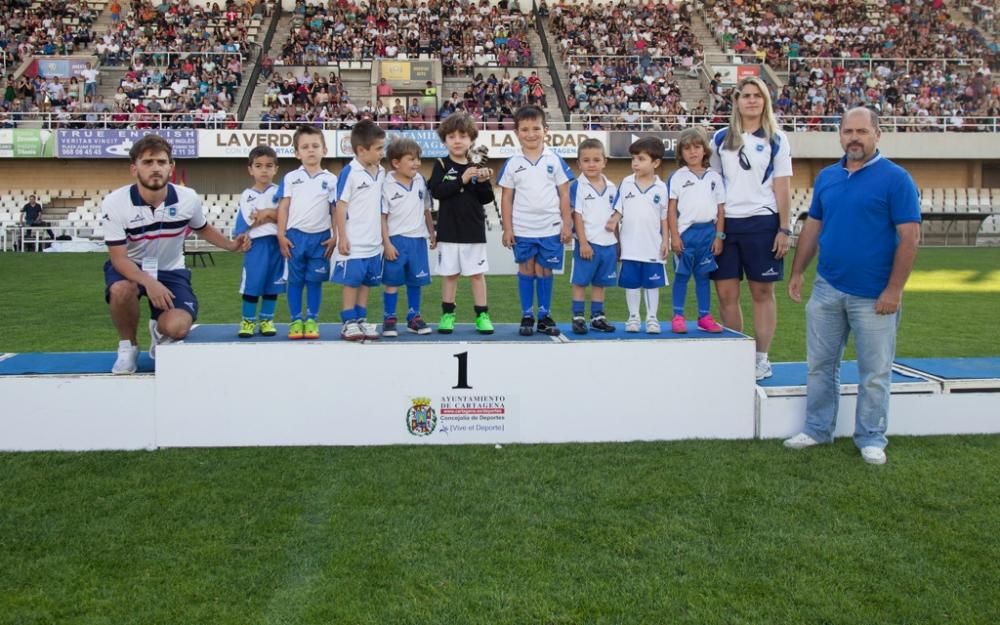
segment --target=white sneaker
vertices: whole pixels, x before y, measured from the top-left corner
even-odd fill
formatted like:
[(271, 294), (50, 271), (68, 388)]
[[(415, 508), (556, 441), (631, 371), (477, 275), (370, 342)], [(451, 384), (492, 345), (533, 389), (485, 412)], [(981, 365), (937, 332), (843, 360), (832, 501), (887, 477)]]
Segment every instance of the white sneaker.
[(861, 449), (861, 453), (862, 457), (867, 464), (880, 465), (887, 463), (887, 458), (883, 449), (875, 446), (866, 446)]
[(773, 374), (772, 367), (769, 361), (765, 360), (756, 363), (755, 373), (756, 377), (756, 380), (761, 380), (772, 376)]
[(128, 375), (136, 372), (137, 368), (137, 360), (139, 353), (139, 348), (128, 340), (123, 340), (119, 342), (117, 353), (117, 358), (110, 372), (115, 375)]
[(341, 338), (350, 341), (359, 341), (365, 338), (364, 332), (360, 325), (357, 321), (352, 320), (344, 323), (341, 333)]
[(158, 323), (156, 320), (150, 319), (149, 324), (149, 330), (151, 338), (149, 353), (150, 358), (155, 360), (155, 351), (157, 346), (175, 342), (174, 338), (166, 337), (158, 331)]
[(646, 320), (646, 334), (661, 334), (661, 327), (659, 321), (655, 318), (650, 318)]
[(810, 436), (804, 433), (800, 433), (787, 439), (783, 442), (784, 447), (791, 449), (802, 449), (820, 444), (819, 442)]
[(625, 325), (625, 331), (631, 333), (638, 333), (641, 328), (641, 323), (639, 317), (629, 317)]
[(378, 339), (380, 336), (377, 328), (377, 324), (369, 323), (364, 319), (359, 319), (358, 323), (365, 339)]

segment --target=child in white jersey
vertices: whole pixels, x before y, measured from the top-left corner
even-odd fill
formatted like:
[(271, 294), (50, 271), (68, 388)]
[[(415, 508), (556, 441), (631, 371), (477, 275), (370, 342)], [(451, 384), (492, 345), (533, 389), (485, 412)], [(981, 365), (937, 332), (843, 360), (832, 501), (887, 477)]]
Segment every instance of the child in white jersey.
[(676, 154), (680, 167), (667, 181), (669, 199), (668, 214), (671, 248), (674, 254), (675, 278), (672, 288), (673, 316), (671, 327), (674, 333), (688, 332), (684, 312), (687, 284), (694, 275), (698, 317), (698, 330), (715, 333), (722, 332), (723, 328), (715, 321), (710, 312), (711, 302), (710, 273), (718, 267), (716, 257), (721, 253), (725, 236), (724, 228), (725, 194), (724, 182), (718, 173), (709, 169), (710, 149), (708, 136), (701, 127), (685, 129), (678, 139)]
[(639, 332), (641, 328), (640, 317), (640, 305), (644, 288), (646, 307), (646, 333), (658, 334), (661, 330), (657, 315), (659, 300), (659, 289), (667, 284), (664, 260), (667, 253), (667, 187), (656, 174), (664, 154), (663, 141), (654, 137), (639, 138), (630, 147), (633, 174), (625, 178), (619, 186), (614, 206), (620, 225), (621, 264), (618, 285), (626, 289), (626, 298), (629, 315), (625, 328), (625, 332)]

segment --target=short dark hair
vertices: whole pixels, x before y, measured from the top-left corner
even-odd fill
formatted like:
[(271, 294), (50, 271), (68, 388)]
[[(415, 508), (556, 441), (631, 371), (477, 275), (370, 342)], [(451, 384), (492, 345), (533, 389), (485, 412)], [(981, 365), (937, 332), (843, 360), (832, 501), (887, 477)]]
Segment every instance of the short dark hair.
[(158, 135), (154, 134), (147, 134), (139, 140), (130, 148), (129, 153), (130, 162), (134, 164), (142, 155), (149, 152), (155, 153), (166, 152), (169, 162), (173, 162), (172, 153), (172, 146), (169, 142)]
[(259, 158), (270, 158), (276, 162), (278, 158), (274, 149), (266, 145), (258, 145), (251, 150), (248, 157), (248, 165), (253, 165), (254, 161)]
[(415, 141), (406, 137), (399, 137), (394, 139), (388, 144), (386, 157), (391, 167), (395, 160), (399, 160), (408, 155), (420, 159), (422, 152), (420, 145)]
[(579, 144), (577, 152), (578, 156), (585, 150), (592, 149), (601, 150), (602, 156), (605, 155), (605, 149), (603, 143), (599, 139), (593, 138), (587, 138)]
[(478, 136), (478, 130), (474, 121), (467, 113), (461, 112), (457, 112), (449, 115), (441, 122), (437, 129), (437, 134), (442, 142), (446, 141), (447, 136), (453, 133), (458, 132), (465, 134), (474, 142)]
[(293, 135), (293, 146), (297, 151), (299, 143), (299, 139), (304, 136), (319, 136), (325, 148), (325, 137), (320, 129), (311, 125), (304, 124), (297, 127)]
[(664, 156), (665, 152), (663, 141), (655, 137), (643, 137), (632, 143), (629, 148), (629, 153), (632, 155), (646, 154), (653, 160), (662, 160)]
[(543, 126), (547, 126), (546, 116), (544, 110), (537, 106), (533, 105), (529, 105), (518, 108), (513, 115), (514, 126), (517, 130), (521, 121), (539, 119)]
[(353, 151), (360, 147), (367, 149), (380, 139), (384, 139), (386, 135), (385, 131), (370, 119), (364, 119), (355, 124), (351, 131), (350, 140)]

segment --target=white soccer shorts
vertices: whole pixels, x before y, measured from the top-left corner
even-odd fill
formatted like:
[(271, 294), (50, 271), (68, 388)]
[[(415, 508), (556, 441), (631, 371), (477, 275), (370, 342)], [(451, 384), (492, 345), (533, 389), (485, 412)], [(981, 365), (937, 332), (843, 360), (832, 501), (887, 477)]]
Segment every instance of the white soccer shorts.
[(437, 275), (448, 276), (457, 275), (468, 276), (487, 273), (489, 269), (486, 243), (464, 243), (438, 242), (437, 247)]

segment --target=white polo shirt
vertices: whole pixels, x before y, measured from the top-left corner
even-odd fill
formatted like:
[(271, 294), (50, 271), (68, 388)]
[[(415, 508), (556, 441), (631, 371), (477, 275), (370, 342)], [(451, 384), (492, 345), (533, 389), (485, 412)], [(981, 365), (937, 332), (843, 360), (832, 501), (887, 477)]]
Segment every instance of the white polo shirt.
[(725, 186), (721, 176), (711, 169), (707, 170), (700, 176), (691, 171), (688, 167), (684, 166), (673, 173), (667, 181), (668, 199), (677, 200), (678, 220), (678, 229), (681, 234), (692, 224), (715, 223), (718, 213), (718, 204), (725, 203)]
[(599, 245), (613, 245), (617, 243), (617, 239), (614, 233), (606, 230), (605, 226), (615, 211), (613, 206), (617, 190), (613, 183), (603, 176), (604, 186), (603, 192), (597, 190), (584, 175), (572, 182), (570, 186), (570, 203), (572, 211), (581, 215), (584, 225), (584, 232), (589, 243)]
[(331, 211), (330, 206), (335, 200), (338, 177), (327, 170), (321, 170), (311, 177), (303, 166), (285, 175), (280, 186), (280, 198), (291, 198), (286, 229), (294, 229), (307, 233), (329, 232), (331, 228)]
[(253, 215), (255, 211), (275, 208), (278, 202), (278, 185), (271, 184), (265, 191), (259, 191), (253, 188), (246, 189), (241, 195), (239, 206), (233, 231), (234, 236), (248, 231), (251, 239), (267, 236), (277, 235), (277, 224), (272, 222), (266, 223), (251, 229), (250, 225), (253, 221)]
[(663, 262), (664, 258), (660, 254), (662, 242), (662, 222), (667, 216), (668, 196), (666, 184), (657, 177), (645, 190), (636, 185), (634, 173), (626, 177), (619, 186), (613, 209), (622, 214), (619, 233), (621, 248), (621, 259), (645, 262)]
[(535, 238), (546, 237), (560, 234), (562, 222), (558, 189), (559, 185), (571, 181), (574, 177), (571, 170), (564, 160), (548, 148), (545, 148), (536, 161), (531, 161), (520, 152), (508, 159), (501, 167), (498, 178), (498, 185), (503, 188), (509, 188), (514, 190), (512, 221), (514, 235)]
[(341, 255), (338, 249), (334, 255), (334, 261), (369, 258), (381, 254), (383, 250), (381, 224), (383, 184), (385, 180), (385, 169), (380, 165), (374, 177), (357, 159), (352, 159), (341, 172), (336, 189), (336, 201), (343, 201), (347, 203), (347, 211), (346, 234), (351, 250), (348, 256)]
[(423, 176), (418, 173), (410, 182), (408, 186), (397, 180), (393, 172), (388, 172), (382, 188), (382, 214), (388, 216), (388, 231), (390, 236), (398, 235), (416, 238), (428, 238), (429, 234), (426, 226), (425, 211), (431, 210), (431, 199)]
[[(721, 174), (725, 182), (726, 192), (726, 202), (725, 217), (730, 218), (744, 218), (753, 216), (777, 214), (778, 210), (773, 187), (774, 178), (791, 176), (793, 172), (789, 139), (778, 129), (770, 142), (761, 131), (754, 133), (742, 133), (744, 159), (740, 159), (740, 150), (724, 150), (723, 143), (728, 129), (721, 129), (714, 134), (712, 142), (711, 168)], [(778, 147), (772, 160), (772, 140)], [(750, 169), (744, 169), (748, 164)]]
[(138, 185), (134, 184), (119, 188), (106, 196), (102, 204), (102, 222), (106, 245), (110, 247), (125, 245), (129, 259), (139, 264), (147, 257), (155, 257), (160, 271), (185, 269), (183, 250), (185, 236), (193, 230), (202, 230), (207, 224), (200, 196), (191, 189), (168, 184), (165, 201), (158, 207), (149, 206), (141, 197)]

